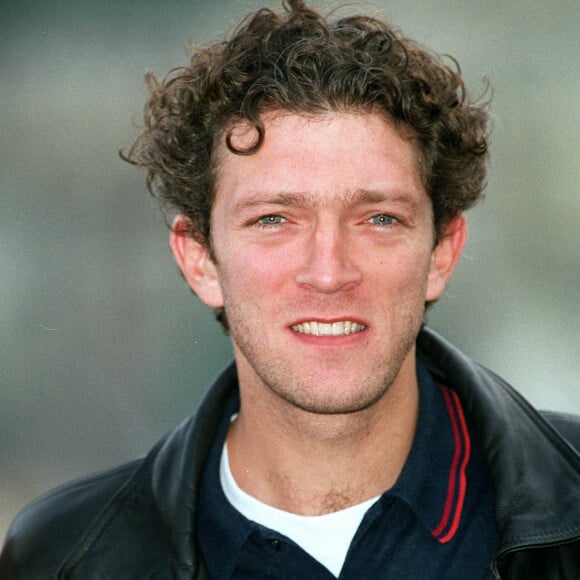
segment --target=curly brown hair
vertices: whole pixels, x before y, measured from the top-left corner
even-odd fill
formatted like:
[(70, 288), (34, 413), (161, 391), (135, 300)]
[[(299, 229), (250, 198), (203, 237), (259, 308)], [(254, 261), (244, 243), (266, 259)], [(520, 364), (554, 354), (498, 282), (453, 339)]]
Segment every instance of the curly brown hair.
[[(229, 38), (201, 48), (194, 48), (190, 65), (172, 70), (161, 82), (149, 74), (147, 80), (150, 96), (145, 108), (144, 128), (124, 158), (127, 162), (147, 168), (147, 187), (163, 206), (185, 215), (191, 224), (190, 234), (211, 248), (210, 216), (214, 193), (217, 145), (224, 136), (229, 150), (239, 154), (251, 154), (260, 148), (265, 132), (261, 119), (265, 112), (275, 110), (312, 114), (344, 110), (379, 111), (392, 123), (410, 133), (416, 143), (425, 188), (432, 201), (436, 236), (440, 235), (454, 216), (470, 207), (481, 197), (484, 186), (487, 155), (487, 102), (478, 103), (467, 95), (457, 62), (450, 56), (448, 65), (442, 56), (428, 50), (379, 19), (362, 15), (331, 19), (310, 8), (301, 0), (284, 0), (282, 13), (263, 8), (247, 16)], [(241, 151), (232, 146), (228, 132), (237, 120), (248, 120), (257, 130), (257, 140), (251, 148)]]

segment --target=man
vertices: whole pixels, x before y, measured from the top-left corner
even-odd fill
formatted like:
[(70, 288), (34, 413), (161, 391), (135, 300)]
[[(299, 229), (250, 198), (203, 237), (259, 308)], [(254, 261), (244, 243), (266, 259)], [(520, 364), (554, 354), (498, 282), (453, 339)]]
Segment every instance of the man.
[(577, 578), (580, 567), (580, 455), (580, 427), (573, 416), (540, 415), (504, 382), (423, 326), (425, 307), (440, 298), (459, 258), (467, 236), (463, 212), (476, 202), (483, 188), (487, 144), (485, 108), (468, 99), (460, 75), (439, 58), (378, 20), (362, 16), (329, 21), (297, 0), (279, 15), (265, 9), (247, 17), (230, 39), (195, 51), (190, 66), (173, 71), (162, 83), (151, 78), (144, 130), (125, 159), (147, 168), (149, 189), (176, 212), (171, 231), (171, 249), (189, 286), (231, 333), (236, 361), (214, 382), (196, 414), (165, 437), (144, 459), (61, 487), (27, 508), (12, 525), (0, 561), (0, 578), (511, 578)]

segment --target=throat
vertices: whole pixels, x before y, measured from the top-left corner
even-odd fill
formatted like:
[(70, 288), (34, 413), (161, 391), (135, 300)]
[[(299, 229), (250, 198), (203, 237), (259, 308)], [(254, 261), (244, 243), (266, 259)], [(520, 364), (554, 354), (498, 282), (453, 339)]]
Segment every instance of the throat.
[(402, 397), (392, 397), (392, 392), (371, 409), (343, 415), (327, 415), (297, 412), (276, 413), (271, 405), (268, 411), (255, 405), (242, 405), (239, 416), (230, 426), (227, 437), (227, 445), (230, 468), (236, 482), (244, 492), (275, 508), (302, 515), (322, 515), (342, 510), (380, 495), (393, 486), (402, 469), (411, 447), (416, 427), (418, 411), (418, 391), (409, 388)]
[(257, 521), (252, 515), (260, 514), (264, 517), (270, 510), (284, 512), (306, 517), (312, 517), (328, 515), (360, 506), (365, 506), (364, 511), (379, 498), (381, 494), (374, 495), (370, 499), (365, 485), (358, 490), (330, 490), (319, 496), (306, 499), (305, 490), (300, 489), (294, 490), (286, 490), (283, 495), (295, 499), (287, 504), (273, 505), (265, 502), (245, 491), (241, 488), (233, 474), (230, 465), (227, 441), (223, 448), (220, 460), (220, 480), (224, 493), (232, 505), (248, 518)]
[(249, 454), (237, 452), (235, 438), (231, 438), (226, 448), (232, 476), (242, 490), (249, 495), (277, 509), (305, 516), (318, 516), (346, 509), (380, 495), (394, 484), (401, 470), (408, 451), (406, 448), (402, 459), (390, 455), (392, 447), (381, 449), (379, 455), (373, 454), (373, 460), (368, 452), (355, 449), (343, 450), (325, 448), (323, 453), (319, 447), (315, 450), (312, 444), (305, 449), (293, 450), (270, 449), (271, 454), (268, 460), (255, 448)]

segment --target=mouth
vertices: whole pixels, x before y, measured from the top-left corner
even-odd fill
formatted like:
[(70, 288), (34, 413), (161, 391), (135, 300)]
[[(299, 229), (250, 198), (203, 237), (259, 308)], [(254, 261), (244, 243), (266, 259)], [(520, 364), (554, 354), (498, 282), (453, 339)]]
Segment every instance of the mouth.
[(308, 321), (291, 326), (291, 329), (296, 332), (302, 334), (314, 336), (345, 336), (363, 331), (366, 327), (365, 325), (352, 321), (346, 320), (329, 323), (314, 321)]

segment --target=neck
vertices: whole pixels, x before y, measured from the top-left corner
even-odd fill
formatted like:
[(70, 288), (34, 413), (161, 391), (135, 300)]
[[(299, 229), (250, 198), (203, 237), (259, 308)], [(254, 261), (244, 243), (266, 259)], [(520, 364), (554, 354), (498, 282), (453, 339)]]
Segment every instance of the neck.
[(243, 490), (260, 500), (279, 509), (305, 515), (318, 515), (346, 508), (381, 494), (394, 484), (400, 473), (410, 450), (416, 426), (418, 411), (418, 389), (416, 377), (413, 371), (411, 380), (395, 380), (383, 397), (369, 408), (349, 414), (314, 414), (286, 405), (250, 402), (241, 383), (241, 412), (228, 433), (229, 460), (234, 478)]

